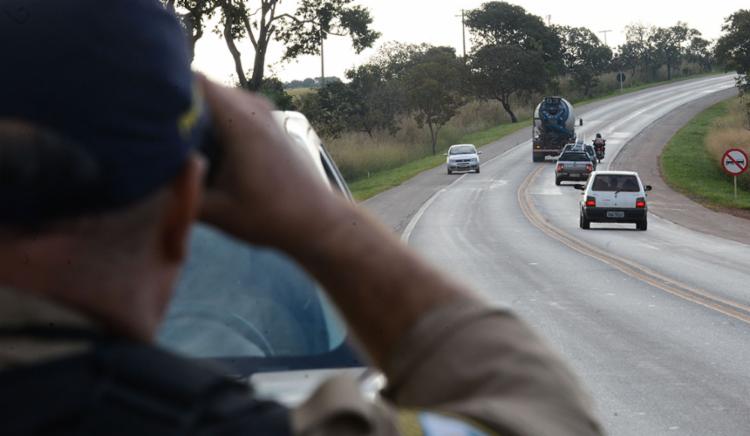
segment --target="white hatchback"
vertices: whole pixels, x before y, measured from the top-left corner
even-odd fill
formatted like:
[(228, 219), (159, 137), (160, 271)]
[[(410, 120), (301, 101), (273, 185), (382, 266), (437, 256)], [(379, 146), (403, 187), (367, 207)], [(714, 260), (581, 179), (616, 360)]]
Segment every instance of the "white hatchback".
[(643, 185), (637, 172), (613, 171), (598, 171), (592, 173), (586, 185), (576, 185), (575, 188), (583, 191), (580, 202), (580, 228), (589, 230), (591, 222), (628, 223), (635, 223), (637, 230), (647, 231), (647, 192), (652, 190), (651, 186)]

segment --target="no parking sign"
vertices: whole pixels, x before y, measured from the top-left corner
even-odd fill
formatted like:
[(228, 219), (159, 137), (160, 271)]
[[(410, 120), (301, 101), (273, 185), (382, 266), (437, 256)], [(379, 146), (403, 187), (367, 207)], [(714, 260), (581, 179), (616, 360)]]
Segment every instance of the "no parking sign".
[(740, 149), (735, 149), (726, 150), (722, 158), (722, 166), (725, 172), (732, 176), (734, 180), (734, 197), (737, 198), (737, 176), (738, 176), (744, 173), (748, 170), (748, 156), (746, 152)]
[(726, 151), (723, 157), (722, 166), (727, 173), (733, 176), (739, 176), (748, 170), (748, 156), (742, 149), (731, 149)]

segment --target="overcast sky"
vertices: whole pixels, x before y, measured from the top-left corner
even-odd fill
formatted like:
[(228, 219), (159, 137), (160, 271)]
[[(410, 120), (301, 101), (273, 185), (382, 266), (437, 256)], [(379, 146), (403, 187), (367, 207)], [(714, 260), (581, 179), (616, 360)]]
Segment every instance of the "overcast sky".
[[(667, 26), (683, 21), (702, 32), (705, 38), (716, 39), (721, 33), (721, 27), (725, 18), (738, 9), (749, 8), (748, 0), (722, 0), (681, 2), (652, 0), (607, 1), (599, 0), (518, 0), (509, 2), (522, 6), (528, 11), (556, 24), (587, 27), (596, 32), (611, 30), (607, 35), (607, 43), (613, 48), (624, 41), (624, 28), (629, 24), (638, 22), (650, 25)], [(452, 1), (428, 0), (361, 0), (357, 3), (369, 8), (374, 20), (373, 27), (383, 35), (373, 49), (369, 49), (359, 55), (355, 54), (346, 38), (333, 37), (326, 42), (326, 76), (343, 76), (345, 70), (365, 62), (383, 42), (394, 41), (453, 46), (460, 53), (462, 43), (460, 9), (473, 9), (485, 2), (481, 0)], [(221, 82), (228, 83), (233, 81), (234, 63), (222, 39), (212, 33), (207, 33), (198, 43), (194, 68)], [(311, 56), (302, 57), (296, 61), (280, 63), (281, 45), (272, 41), (271, 51), (266, 63), (271, 65), (271, 72), (285, 81), (320, 76), (320, 58)], [(243, 57), (246, 69), (251, 66), (253, 53), (246, 41)], [(293, 8), (295, 1), (286, 1), (282, 4), (285, 10)], [(467, 43), (470, 49), (470, 38), (467, 33)], [(597, 34), (604, 40), (602, 33)]]

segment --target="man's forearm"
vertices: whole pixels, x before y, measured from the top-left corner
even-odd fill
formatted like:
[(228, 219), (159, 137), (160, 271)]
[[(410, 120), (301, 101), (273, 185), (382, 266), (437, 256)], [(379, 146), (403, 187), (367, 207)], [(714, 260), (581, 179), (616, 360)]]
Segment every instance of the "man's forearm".
[(377, 364), (382, 365), (398, 342), (421, 317), (432, 309), (462, 296), (466, 297), (469, 292), (441, 275), (405, 247), (396, 237), (362, 210), (338, 199), (329, 211), (313, 244), (297, 244), (287, 250), (320, 281), (342, 312), (344, 316)]

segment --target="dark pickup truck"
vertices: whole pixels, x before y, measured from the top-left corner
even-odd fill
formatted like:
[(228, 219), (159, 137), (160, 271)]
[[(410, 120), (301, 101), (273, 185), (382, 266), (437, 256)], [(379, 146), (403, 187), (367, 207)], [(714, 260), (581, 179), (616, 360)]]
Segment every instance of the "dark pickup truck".
[(555, 181), (556, 185), (560, 185), (562, 181), (576, 181), (587, 180), (594, 169), (591, 159), (585, 151), (565, 151), (558, 159), (555, 171)]

